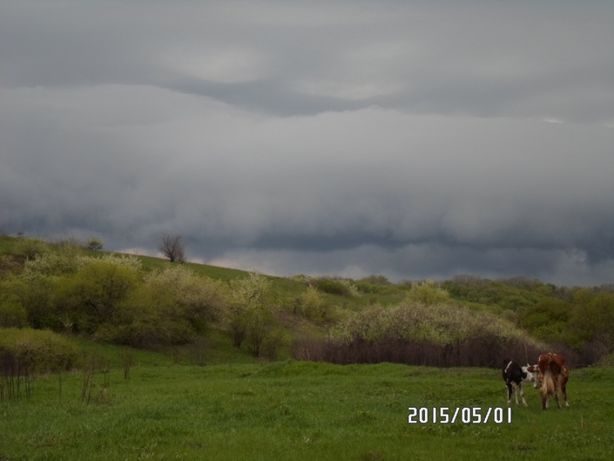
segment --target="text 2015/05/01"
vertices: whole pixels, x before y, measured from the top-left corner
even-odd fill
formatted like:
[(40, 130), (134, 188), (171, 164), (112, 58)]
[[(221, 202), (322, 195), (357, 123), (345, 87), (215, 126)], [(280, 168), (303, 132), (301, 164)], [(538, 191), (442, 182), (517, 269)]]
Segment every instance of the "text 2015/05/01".
[(408, 423), (411, 424), (452, 424), (456, 423), (471, 424), (484, 424), (488, 423), (501, 424), (511, 424), (512, 420), (512, 415), (511, 408), (494, 407), (490, 407), (483, 409), (479, 407), (459, 407), (454, 409), (446, 407), (433, 408), (421, 407), (409, 407)]

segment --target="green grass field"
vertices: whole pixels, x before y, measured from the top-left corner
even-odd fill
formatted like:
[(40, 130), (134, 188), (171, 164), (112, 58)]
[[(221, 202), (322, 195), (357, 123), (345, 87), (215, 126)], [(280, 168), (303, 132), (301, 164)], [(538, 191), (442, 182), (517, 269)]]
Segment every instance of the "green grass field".
[[(408, 425), (407, 420), (409, 406), (428, 407), (505, 406), (504, 387), (498, 369), (437, 369), (388, 364), (343, 366), (304, 362), (242, 363), (198, 366), (176, 365), (166, 357), (147, 354), (139, 357), (139, 364), (131, 372), (131, 378), (125, 382), (121, 368), (111, 369), (109, 390), (104, 398), (97, 399), (97, 387), (89, 404), (80, 401), (81, 374), (64, 375), (61, 401), (58, 391), (58, 377), (53, 375), (37, 379), (32, 399), (0, 402), (0, 460), (119, 460), (130, 459), (294, 460), (347, 459), (351, 460), (452, 459), (556, 459), (601, 460), (612, 459), (614, 444), (613, 368), (574, 369), (569, 386), (571, 408), (541, 411), (535, 390), (527, 389), (529, 408), (513, 408), (512, 424), (452, 425)], [(102, 375), (96, 375), (97, 384), (102, 383)]]

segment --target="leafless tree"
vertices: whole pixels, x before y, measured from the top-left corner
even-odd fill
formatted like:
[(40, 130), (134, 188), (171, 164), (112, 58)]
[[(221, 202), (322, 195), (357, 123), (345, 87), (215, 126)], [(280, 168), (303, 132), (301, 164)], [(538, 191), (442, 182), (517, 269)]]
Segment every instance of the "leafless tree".
[(161, 243), (159, 249), (165, 257), (169, 259), (171, 263), (172, 262), (184, 262), (185, 258), (184, 247), (181, 236), (179, 235), (164, 234), (161, 239)]

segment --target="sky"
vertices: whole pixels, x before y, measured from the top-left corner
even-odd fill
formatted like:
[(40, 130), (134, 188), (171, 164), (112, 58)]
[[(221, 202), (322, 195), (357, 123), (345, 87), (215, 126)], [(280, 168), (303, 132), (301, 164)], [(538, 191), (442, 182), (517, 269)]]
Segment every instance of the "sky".
[(155, 254), (162, 234), (181, 234), (190, 260), (281, 275), (302, 274), (353, 277), (382, 274), (393, 280), (442, 279), (464, 274), (493, 278), (527, 276), (558, 284), (583, 285), (614, 283), (614, 2), (553, 0), (345, 1), (135, 1), (0, 0), (0, 232), (55, 238), (98, 236), (109, 249)]

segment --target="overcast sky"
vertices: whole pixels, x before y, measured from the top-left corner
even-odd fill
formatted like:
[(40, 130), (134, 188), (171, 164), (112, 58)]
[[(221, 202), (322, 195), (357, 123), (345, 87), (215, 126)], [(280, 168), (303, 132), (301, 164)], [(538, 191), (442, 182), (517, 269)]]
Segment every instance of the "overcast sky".
[(523, 275), (563, 284), (600, 284), (614, 281), (614, 1), (440, 1), (110, 1), (0, 0), (0, 232), (53, 237), (102, 237), (106, 248), (154, 252), (162, 232), (182, 234), (191, 259), (277, 274), (331, 274), (356, 277), (381, 273), (395, 279), (443, 278), (461, 274), (501, 277)]

